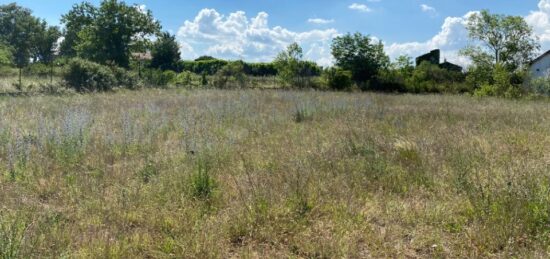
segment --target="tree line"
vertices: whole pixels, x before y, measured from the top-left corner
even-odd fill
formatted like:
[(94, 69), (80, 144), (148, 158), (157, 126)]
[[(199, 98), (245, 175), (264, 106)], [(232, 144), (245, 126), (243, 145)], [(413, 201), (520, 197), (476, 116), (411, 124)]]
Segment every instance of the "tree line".
[[(193, 61), (183, 61), (175, 35), (165, 32), (150, 10), (145, 10), (118, 0), (104, 0), (97, 6), (87, 2), (73, 5), (70, 11), (61, 17), (62, 28), (48, 25), (44, 20), (33, 16), (32, 11), (13, 3), (0, 6), (0, 64), (18, 68), (21, 85), (21, 71), (30, 64), (41, 64), (53, 70), (54, 64), (66, 64), (63, 74), (69, 86), (81, 90), (103, 90), (118, 86), (134, 87), (140, 83), (133, 74), (138, 70), (140, 79), (143, 68), (143, 79), (145, 83), (166, 84), (173, 82), (184, 85), (196, 79), (200, 84), (224, 87), (228, 85), (245, 85), (246, 77), (276, 77), (281, 86), (342, 90), (369, 90), (395, 92), (434, 93), (446, 92), (515, 97), (533, 92), (525, 82), (535, 82), (529, 79), (528, 65), (540, 48), (532, 29), (527, 24), (522, 17), (494, 14), (486, 10), (471, 15), (467, 24), (471, 44), (460, 52), (471, 60), (471, 65), (463, 72), (452, 71), (430, 63), (414, 65), (411, 57), (401, 56), (392, 62), (385, 52), (383, 42), (361, 33), (350, 33), (334, 38), (331, 47), (334, 62), (333, 66), (324, 68), (311, 61), (305, 60), (299, 43), (292, 43), (271, 62), (257, 63), (223, 60), (205, 55)], [(150, 53), (150, 58), (133, 58), (134, 53)], [(550, 83), (538, 82), (537, 89), (543, 88)]]

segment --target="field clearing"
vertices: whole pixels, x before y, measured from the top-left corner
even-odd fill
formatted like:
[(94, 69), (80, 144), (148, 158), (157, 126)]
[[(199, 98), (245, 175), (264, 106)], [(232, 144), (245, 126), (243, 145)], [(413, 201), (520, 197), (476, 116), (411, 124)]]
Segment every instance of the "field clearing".
[(147, 90), (97, 94), (60, 96), (0, 97), (0, 258), (22, 257), (215, 258), (242, 257), (353, 258), (376, 257), (547, 257), (550, 251), (550, 104), (546, 101), (479, 99), (464, 96), (408, 95), (257, 90)]

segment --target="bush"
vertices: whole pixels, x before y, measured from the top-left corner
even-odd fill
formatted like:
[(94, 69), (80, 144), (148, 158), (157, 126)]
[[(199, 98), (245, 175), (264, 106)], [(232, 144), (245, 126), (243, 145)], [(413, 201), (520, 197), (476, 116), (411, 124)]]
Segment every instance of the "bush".
[(117, 86), (126, 88), (133, 89), (139, 88), (140, 84), (139, 78), (137, 74), (134, 72), (132, 72), (120, 67), (111, 67), (111, 71), (112, 70), (114, 75), (117, 82)]
[(465, 91), (459, 89), (464, 89), (464, 82), (465, 78), (463, 73), (454, 71), (450, 71), (427, 62), (422, 62), (414, 71), (411, 77), (407, 81), (407, 92), (422, 93), (439, 93), (446, 92)]
[(201, 75), (201, 85), (204, 86), (208, 85), (207, 75), (206, 72), (203, 72)]
[(405, 92), (407, 89), (407, 77), (401, 71), (392, 69), (390, 70), (381, 70), (376, 77), (376, 82), (372, 84), (372, 90), (382, 91), (387, 92)]
[(178, 74), (175, 79), (175, 85), (178, 86), (192, 86), (193, 78), (192, 73), (187, 71), (185, 71)]
[(8, 66), (0, 66), (0, 77), (1, 77), (17, 76), (18, 74), (18, 70), (12, 67)]
[(41, 63), (34, 63), (24, 68), (23, 69), (23, 75), (28, 76), (30, 76), (49, 77), (51, 72), (51, 67), (48, 65)]
[(163, 87), (167, 86), (171, 83), (175, 82), (177, 76), (176, 72), (170, 70), (164, 71), (156, 69), (149, 69), (145, 74), (146, 79), (147, 81), (150, 85)]
[(529, 91), (537, 95), (550, 96), (550, 77), (541, 77), (543, 78), (532, 79), (527, 85)]
[(268, 76), (276, 76), (278, 72), (277, 69), (273, 63), (244, 63), (244, 73), (248, 75), (255, 76), (259, 76), (263, 77)]
[(522, 73), (514, 73), (510, 72), (503, 66), (497, 64), (492, 72), (492, 78), (491, 83), (486, 83), (482, 85), (482, 87), (475, 91), (475, 95), (480, 97), (485, 96), (494, 96), (510, 98), (515, 98), (520, 97), (522, 93), (518, 83), (523, 81), (522, 77)]
[(236, 62), (232, 62), (225, 66), (216, 73), (213, 78), (212, 82), (215, 87), (223, 89), (228, 88), (243, 88), (246, 83), (246, 76), (244, 72), (244, 67), (243, 62), (238, 61)]
[(339, 90), (346, 90), (351, 88), (353, 84), (352, 74), (351, 71), (344, 70), (340, 68), (333, 68), (335, 67), (327, 69), (323, 72), (323, 77), (325, 81), (330, 89)]
[(108, 67), (89, 61), (78, 58), (76, 58), (69, 61), (67, 71), (64, 76), (64, 79), (69, 87), (79, 92), (98, 91), (106, 91), (110, 90), (117, 85), (117, 80), (112, 70)]
[(197, 61), (180, 61), (177, 66), (177, 71), (188, 71), (196, 74), (200, 74), (205, 73), (208, 75), (213, 75), (219, 70), (223, 67), (228, 64), (228, 61), (215, 59), (202, 59)]

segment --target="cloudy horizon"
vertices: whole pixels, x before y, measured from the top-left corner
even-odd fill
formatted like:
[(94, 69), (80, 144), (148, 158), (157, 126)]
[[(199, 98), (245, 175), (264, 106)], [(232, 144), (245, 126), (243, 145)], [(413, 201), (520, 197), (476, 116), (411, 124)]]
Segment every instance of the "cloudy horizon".
[[(157, 1), (128, 1), (143, 10), (150, 9), (155, 17), (163, 23), (163, 29), (176, 35), (182, 51), (182, 59), (193, 59), (203, 55), (208, 55), (231, 60), (241, 59), (254, 62), (270, 62), (280, 51), (293, 42), (297, 42), (303, 47), (305, 58), (326, 66), (333, 64), (330, 47), (333, 38), (346, 33), (357, 31), (383, 41), (387, 54), (393, 59), (401, 55), (415, 57), (434, 49), (440, 49), (443, 58), (458, 64), (465, 65), (469, 63), (467, 58), (459, 55), (459, 50), (469, 44), (465, 25), (469, 16), (483, 9), (490, 9), (490, 12), (522, 16), (533, 29), (540, 42), (542, 52), (550, 47), (550, 0), (533, 0), (516, 8), (515, 3), (505, 3), (484, 5), (477, 3), (465, 6), (457, 0), (444, 3), (433, 1), (409, 1), (400, 6), (389, 0), (344, 1), (340, 3), (321, 0), (315, 9), (307, 8), (316, 4), (304, 0), (302, 17), (293, 14), (301, 10), (281, 11), (285, 4), (278, 5), (269, 1), (259, 4), (248, 1), (233, 5), (216, 0), (187, 3), (176, 2), (171, 4), (186, 6), (185, 13), (174, 15), (167, 5)], [(61, 0), (56, 6), (67, 5), (48, 12), (48, 5), (37, 5), (36, 1), (24, 0), (17, 3), (33, 10), (35, 15), (45, 18), (49, 23), (58, 24), (60, 15), (66, 12), (77, 1)], [(407, 17), (400, 13), (406, 11)], [(411, 24), (405, 23), (405, 17)], [(390, 10), (397, 10), (393, 14)]]

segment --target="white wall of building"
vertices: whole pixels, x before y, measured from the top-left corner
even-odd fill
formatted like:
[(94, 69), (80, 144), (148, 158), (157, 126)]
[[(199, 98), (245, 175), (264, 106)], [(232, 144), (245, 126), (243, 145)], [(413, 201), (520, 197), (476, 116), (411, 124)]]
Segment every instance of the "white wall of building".
[(548, 76), (550, 73), (550, 55), (546, 55), (535, 62), (530, 66), (530, 70), (533, 78), (538, 78)]

